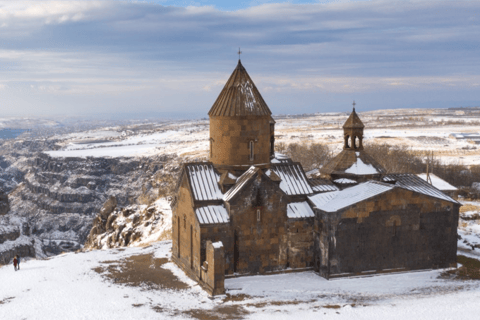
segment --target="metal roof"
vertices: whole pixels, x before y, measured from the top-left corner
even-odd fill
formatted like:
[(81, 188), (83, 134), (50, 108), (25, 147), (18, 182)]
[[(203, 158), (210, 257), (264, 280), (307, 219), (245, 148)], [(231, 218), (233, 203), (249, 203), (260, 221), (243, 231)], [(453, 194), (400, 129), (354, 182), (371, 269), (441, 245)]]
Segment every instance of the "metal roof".
[(325, 174), (350, 175), (352, 176), (357, 175), (378, 175), (386, 173), (386, 170), (372, 157), (364, 150), (358, 150), (344, 149), (319, 171)]
[[(458, 189), (444, 180), (432, 173), (429, 173), (431, 184), (436, 188), (442, 191), (457, 191)], [(417, 174), (417, 176), (424, 180), (428, 182), (427, 180), (427, 176), (426, 172), (421, 174)]]
[(238, 64), (215, 102), (209, 112), (209, 116), (241, 116), (254, 115), (263, 116), (272, 114), (257, 88), (245, 69), (239, 60)]
[(281, 178), (280, 187), (287, 195), (305, 195), (314, 193), (311, 186), (309, 184), (301, 166), (299, 163), (292, 163), (290, 164), (271, 164), (271, 170), (273, 171)]
[(312, 178), (307, 180), (310, 184), (314, 192), (322, 192), (339, 191), (338, 187), (334, 185), (331, 181), (325, 179), (315, 178)]
[(290, 218), (310, 218), (315, 216), (313, 211), (312, 209), (306, 201), (302, 202), (297, 202), (291, 203), (287, 205), (287, 217)]
[(209, 205), (211, 206), (206, 206), (195, 209), (195, 213), (200, 224), (208, 224), (227, 223), (230, 221), (228, 213), (226, 209), (221, 205)]
[(327, 212), (334, 212), (378, 195), (393, 189), (395, 186), (380, 182), (374, 181), (369, 181), (340, 191), (321, 194), (309, 197), (316, 207), (321, 210)]
[(199, 164), (189, 164), (185, 165), (185, 169), (188, 177), (193, 194), (194, 200), (199, 201), (222, 200), (223, 195), (220, 189), (218, 184), (220, 176), (215, 170), (213, 164), (209, 163), (203, 163)]
[(230, 201), (247, 183), (260, 169), (255, 167), (256, 166), (251, 166), (249, 169), (238, 178), (236, 184), (229, 189), (225, 194), (223, 197), (224, 202), (225, 201)]
[(395, 186), (436, 198), (455, 203), (459, 203), (453, 199), (442, 192), (419, 177), (413, 174), (390, 174), (385, 176), (384, 180), (387, 179), (392, 179), (396, 181)]

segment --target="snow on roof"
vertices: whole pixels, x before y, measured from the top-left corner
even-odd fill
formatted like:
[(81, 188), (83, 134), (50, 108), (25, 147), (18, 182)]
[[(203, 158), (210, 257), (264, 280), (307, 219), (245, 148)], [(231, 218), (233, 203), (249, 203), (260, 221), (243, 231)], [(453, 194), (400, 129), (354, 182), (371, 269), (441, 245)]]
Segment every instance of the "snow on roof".
[(311, 196), (309, 198), (315, 205), (320, 210), (328, 212), (334, 212), (378, 195), (393, 189), (394, 186), (375, 181), (369, 181), (340, 191), (327, 193)]
[[(358, 175), (362, 175), (377, 174), (379, 173), (372, 164), (365, 164), (360, 157), (357, 157), (356, 162), (349, 168), (345, 170), (345, 173), (350, 173)], [(357, 156), (359, 155), (358, 153)]]
[(236, 184), (229, 189), (225, 194), (223, 197), (224, 202), (225, 201), (230, 201), (246, 184), (260, 169), (255, 167), (256, 166), (251, 166), (249, 169), (238, 178)]
[(227, 223), (230, 221), (228, 213), (224, 206), (220, 205), (209, 205), (211, 206), (198, 207), (195, 211), (197, 218), (200, 224), (206, 224)]
[(188, 176), (193, 194), (195, 200), (199, 201), (214, 200), (222, 200), (223, 195), (219, 187), (218, 183), (220, 176), (216, 172), (212, 164), (208, 163), (209, 164), (191, 164), (185, 165), (185, 169), (188, 175)]
[(271, 170), (275, 172), (279, 176), (281, 180), (280, 187), (286, 194), (291, 195), (301, 195), (310, 194), (314, 193), (311, 187), (307, 181), (306, 177), (299, 163), (293, 163), (291, 164), (275, 164), (271, 166)]
[(222, 241), (220, 241), (212, 243), (212, 246), (215, 248), (222, 248), (223, 246), (223, 245)]
[(275, 151), (275, 155), (273, 159), (271, 159), (271, 163), (276, 163), (274, 164), (281, 163), (292, 163), (292, 160), (286, 155), (276, 152)]
[[(429, 175), (431, 179), (432, 185), (436, 188), (442, 191), (454, 191), (458, 190), (458, 189), (447, 182), (446, 181), (431, 173)], [(426, 173), (421, 173), (423, 174), (417, 174), (417, 176), (426, 181), (427, 181), (427, 177)]]
[(287, 214), (288, 218), (309, 218), (314, 217), (314, 212), (306, 201), (302, 202), (297, 202), (291, 203), (287, 205)]
[(357, 182), (357, 181), (350, 179), (345, 178), (342, 178), (334, 180), (335, 183), (342, 184), (356, 184)]
[(310, 178), (316, 175), (319, 175), (320, 173), (320, 172), (319, 168), (315, 168), (315, 169), (310, 170), (306, 172), (305, 173), (308, 178)]
[(419, 177), (413, 174), (390, 174), (385, 177), (396, 180), (395, 186), (436, 198), (455, 203), (459, 203), (453, 199), (442, 192)]
[(339, 191), (331, 191), (333, 192), (329, 192), (323, 193), (308, 197), (309, 199), (310, 200), (311, 200), (315, 207), (320, 208), (336, 196)]
[(337, 186), (334, 185), (328, 180), (316, 178), (313, 178), (308, 180), (314, 192), (320, 192), (337, 191), (339, 190)]

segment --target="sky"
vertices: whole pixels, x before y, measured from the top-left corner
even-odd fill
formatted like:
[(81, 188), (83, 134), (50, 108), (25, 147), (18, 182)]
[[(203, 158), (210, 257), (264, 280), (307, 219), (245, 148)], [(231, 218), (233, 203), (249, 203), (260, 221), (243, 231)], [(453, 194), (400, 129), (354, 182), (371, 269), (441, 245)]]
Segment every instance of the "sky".
[(190, 118), (205, 117), (238, 62), (237, 50), (241, 47), (241, 60), (274, 114), (289, 114), (349, 111), (355, 99), (357, 111), (397, 108), (438, 108), (480, 106), (480, 1), (375, 0), (371, 1), (221, 1), (209, 0), (187, 1), (85, 1), (0, 1), (0, 116), (45, 116), (70, 115), (103, 118), (133, 118), (175, 116)]

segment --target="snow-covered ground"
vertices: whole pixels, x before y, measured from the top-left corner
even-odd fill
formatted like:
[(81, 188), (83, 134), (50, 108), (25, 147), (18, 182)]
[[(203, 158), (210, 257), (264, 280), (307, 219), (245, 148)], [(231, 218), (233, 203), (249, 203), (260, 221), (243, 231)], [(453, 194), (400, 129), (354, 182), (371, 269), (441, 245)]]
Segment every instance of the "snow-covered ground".
[(441, 270), (338, 279), (328, 281), (311, 272), (234, 278), (226, 280), (227, 295), (210, 299), (205, 292), (172, 263), (167, 261), (170, 256), (171, 241), (162, 241), (148, 247), (90, 251), (83, 253), (69, 253), (43, 260), (31, 260), (22, 262), (20, 271), (15, 272), (12, 266), (0, 267), (0, 319), (163, 319), (167, 318), (184, 319), (300, 319), (475, 319), (479, 311), (480, 281), (463, 281), (440, 278)]
[[(447, 163), (480, 164), (480, 148), (477, 149), (476, 142), (468, 138), (468, 134), (479, 134), (480, 113), (465, 114), (461, 115), (452, 110), (440, 109), (414, 109), (398, 110), (379, 110), (359, 113), (360, 117), (365, 125), (365, 135), (364, 142), (367, 146), (371, 143), (378, 144), (386, 143), (392, 145), (408, 147), (417, 152), (433, 151), (438, 158)], [(180, 156), (207, 157), (209, 132), (208, 120), (186, 121), (138, 124), (137, 126), (99, 128), (95, 130), (58, 135), (51, 138), (59, 140), (60, 149), (46, 152), (53, 157), (136, 157), (175, 153)], [(330, 145), (336, 152), (340, 151), (343, 145), (342, 125), (348, 117), (348, 113), (327, 113), (303, 116), (277, 116), (275, 129), (276, 143), (311, 143), (318, 142)]]

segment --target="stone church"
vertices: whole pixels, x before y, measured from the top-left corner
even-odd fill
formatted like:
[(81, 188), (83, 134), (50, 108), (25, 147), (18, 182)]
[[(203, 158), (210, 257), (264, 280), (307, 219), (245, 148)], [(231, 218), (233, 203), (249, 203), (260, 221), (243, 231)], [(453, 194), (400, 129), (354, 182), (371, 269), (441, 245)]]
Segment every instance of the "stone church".
[(172, 207), (173, 213), (172, 256), (175, 263), (212, 295), (224, 293), (224, 278), (240, 276), (311, 270), (325, 278), (386, 272), (449, 267), (456, 266), (457, 227), (460, 204), (414, 174), (389, 173), (369, 155), (363, 144), (364, 125), (354, 109), (345, 123), (343, 150), (320, 170), (320, 174), (314, 178), (307, 178), (301, 164), (275, 154), (275, 123), (269, 108), (239, 59), (238, 64), (209, 112), (210, 124), (210, 139), (209, 162), (184, 163), (177, 185)]

